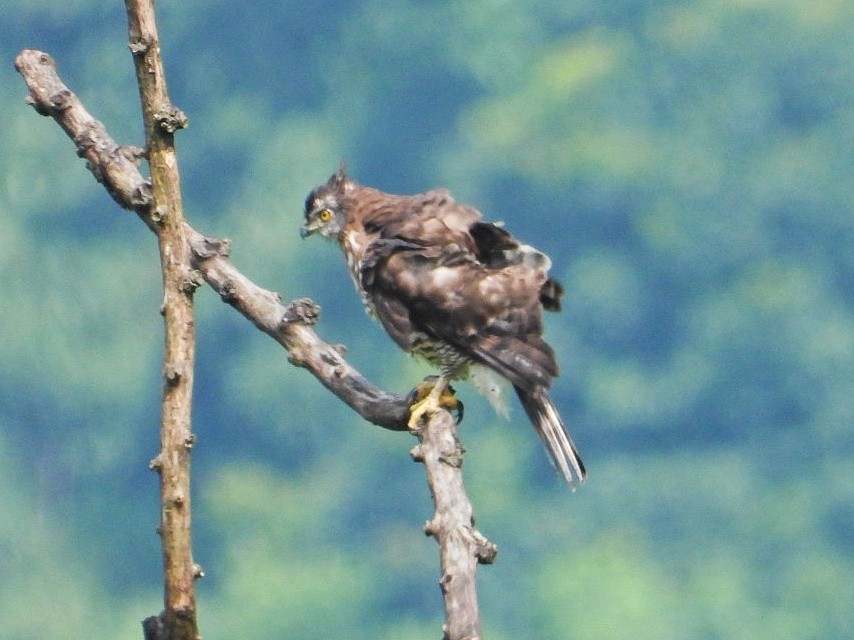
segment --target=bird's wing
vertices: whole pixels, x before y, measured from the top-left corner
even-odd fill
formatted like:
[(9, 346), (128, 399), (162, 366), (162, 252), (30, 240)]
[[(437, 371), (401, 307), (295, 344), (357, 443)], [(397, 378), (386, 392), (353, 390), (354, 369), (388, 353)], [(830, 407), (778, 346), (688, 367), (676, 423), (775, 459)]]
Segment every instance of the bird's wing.
[(476, 209), (460, 204), (453, 199), (449, 192), (441, 188), (412, 196), (397, 197), (386, 206), (375, 206), (371, 212), (371, 219), (366, 225), (366, 231), (384, 239), (409, 239), (421, 245), (439, 247), (454, 243), (470, 251), (474, 251), (473, 240), (469, 232), (470, 228), (481, 220), (481, 214)]
[(461, 352), (493, 369), (522, 389), (548, 387), (557, 370), (553, 352), (541, 337), (543, 304), (541, 298), (543, 287), (548, 281), (548, 258), (528, 247), (504, 248), (503, 259), (479, 260), (475, 251), (468, 250), (455, 242), (439, 245), (397, 237), (377, 240), (368, 247), (362, 267), (362, 283), (371, 298), (380, 321), (395, 341), (407, 350), (412, 348), (411, 337), (418, 332), (448, 343)]

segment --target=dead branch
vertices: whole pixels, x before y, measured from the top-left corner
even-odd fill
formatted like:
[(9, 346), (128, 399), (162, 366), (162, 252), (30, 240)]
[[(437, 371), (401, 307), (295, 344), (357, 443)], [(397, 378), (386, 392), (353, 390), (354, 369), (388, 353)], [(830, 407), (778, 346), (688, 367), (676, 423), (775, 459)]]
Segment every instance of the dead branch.
[[(184, 222), (184, 236), (190, 247), (194, 271), (186, 274), (185, 285), (194, 287), (200, 276), (229, 304), (287, 349), (291, 362), (308, 370), (326, 387), (368, 421), (387, 429), (407, 431), (408, 403), (406, 396), (387, 393), (369, 382), (344, 359), (342, 346), (325, 343), (311, 326), (318, 320), (318, 307), (305, 298), (285, 306), (278, 294), (258, 286), (234, 267), (229, 258), (230, 241), (205, 236)], [(33, 50), (24, 50), (16, 57), (16, 67), (23, 77), (30, 91), (27, 100), (39, 114), (52, 117), (74, 142), (79, 155), (87, 159), (87, 167), (99, 182), (103, 182), (119, 206), (135, 212), (154, 231), (160, 223), (160, 213), (153, 204), (151, 181), (142, 175), (137, 165), (141, 150), (118, 145), (109, 135), (104, 126), (91, 115), (77, 97), (59, 78), (54, 62), (48, 54)]]
[(229, 259), (230, 243), (226, 240), (209, 238), (188, 227), (188, 236), (194, 257), (194, 263), (204, 280), (228, 303), (248, 319), (259, 329), (270, 336), (286, 349), (291, 363), (307, 369), (329, 390), (369, 422), (388, 429), (406, 431), (410, 404), (406, 396), (388, 393), (367, 381), (344, 357), (345, 348), (341, 345), (332, 345), (322, 341), (312, 326), (319, 320), (319, 307), (308, 298), (301, 298), (284, 305), (279, 295), (256, 285), (238, 270)]

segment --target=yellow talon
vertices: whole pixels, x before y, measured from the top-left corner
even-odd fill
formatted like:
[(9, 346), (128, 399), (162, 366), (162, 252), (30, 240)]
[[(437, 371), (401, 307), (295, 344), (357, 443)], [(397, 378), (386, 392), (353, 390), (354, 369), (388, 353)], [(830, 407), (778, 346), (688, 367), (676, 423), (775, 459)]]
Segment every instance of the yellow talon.
[(454, 389), (448, 384), (448, 380), (442, 376), (430, 376), (418, 384), (411, 394), (416, 401), (410, 407), (410, 416), (407, 425), (410, 430), (415, 429), (422, 417), (431, 415), (439, 409), (445, 409), (456, 413), (456, 422), (460, 423), (463, 413), (463, 404), (454, 396)]

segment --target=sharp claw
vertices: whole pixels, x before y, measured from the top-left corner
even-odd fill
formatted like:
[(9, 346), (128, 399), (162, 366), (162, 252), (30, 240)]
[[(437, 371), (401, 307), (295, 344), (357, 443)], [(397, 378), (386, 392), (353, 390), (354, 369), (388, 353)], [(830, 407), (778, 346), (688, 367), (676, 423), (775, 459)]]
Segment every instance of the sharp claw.
[(407, 425), (410, 430), (414, 430), (417, 426), (419, 421), (426, 413), (435, 411), (435, 407), (428, 407), (428, 398), (426, 398), (412, 406), (410, 416)]
[(407, 424), (409, 429), (415, 429), (423, 416), (435, 413), (439, 408), (458, 411), (458, 423), (462, 416), (462, 406), (455, 398), (453, 390), (448, 383), (447, 379), (441, 376), (437, 377), (431, 376), (418, 385), (412, 394), (414, 399), (421, 398), (410, 406), (410, 417)]

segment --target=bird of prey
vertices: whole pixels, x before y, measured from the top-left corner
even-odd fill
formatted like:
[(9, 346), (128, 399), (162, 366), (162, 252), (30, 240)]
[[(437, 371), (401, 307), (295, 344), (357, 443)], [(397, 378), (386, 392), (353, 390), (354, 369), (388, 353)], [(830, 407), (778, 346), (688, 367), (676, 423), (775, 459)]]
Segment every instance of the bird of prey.
[(552, 262), (545, 254), (518, 241), (498, 223), (484, 222), (480, 211), (455, 201), (448, 191), (439, 189), (412, 196), (390, 195), (350, 180), (343, 167), (324, 184), (314, 189), (306, 198), (301, 237), (317, 234), (339, 242), (352, 278), (368, 313), (379, 321), (393, 340), (404, 350), (422, 358), (439, 369), (440, 375), (427, 397), (411, 407), (410, 429), (416, 426), (421, 416), (435, 411), (451, 379), (468, 379), (501, 411), (502, 378), (510, 382), (555, 465), (569, 484), (585, 481), (585, 467), (548, 392), (553, 377), (559, 374), (553, 350), (543, 339), (542, 311), (559, 311), (562, 286), (547, 274)]

